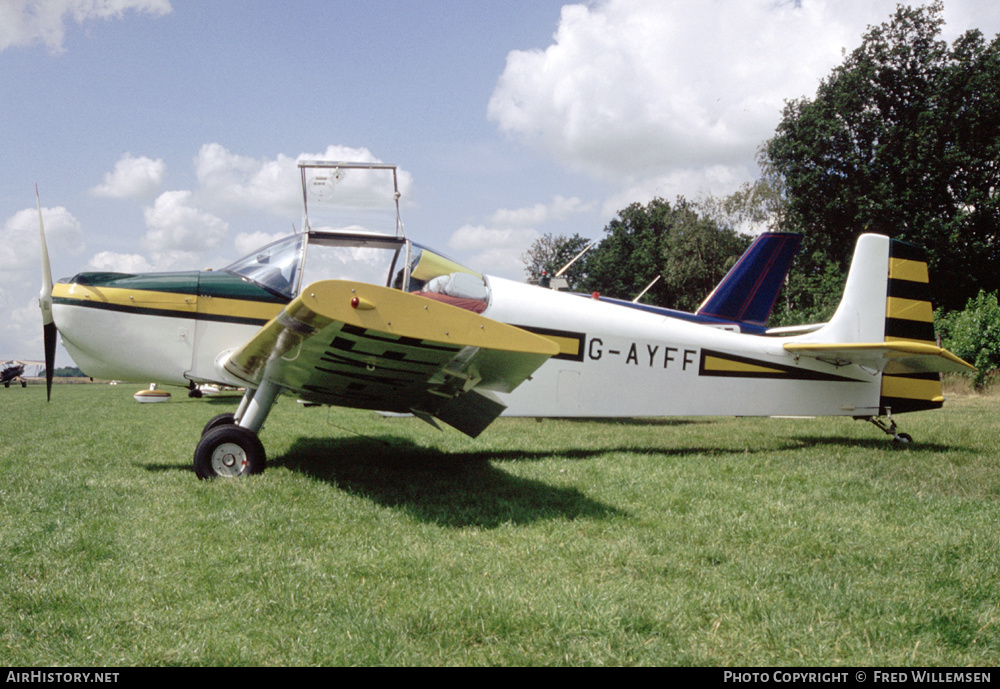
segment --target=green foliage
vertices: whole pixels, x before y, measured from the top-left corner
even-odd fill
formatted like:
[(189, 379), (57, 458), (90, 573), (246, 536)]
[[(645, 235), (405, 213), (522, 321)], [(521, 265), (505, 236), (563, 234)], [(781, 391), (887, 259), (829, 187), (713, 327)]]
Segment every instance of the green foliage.
[(828, 322), (836, 310), (842, 297), (847, 273), (820, 251), (810, 256), (801, 256), (793, 262), (785, 285), (773, 312), (771, 322), (775, 326), (786, 326)]
[[(544, 275), (551, 279), (559, 271), (571, 261), (586, 247), (590, 240), (575, 234), (571, 237), (555, 236), (547, 233), (534, 242), (521, 258), (526, 266), (526, 277), (529, 284), (541, 284)], [(572, 286), (581, 284), (586, 278), (586, 265), (584, 261), (577, 260), (562, 275)]]
[(944, 347), (963, 359), (977, 367), (978, 371), (975, 375), (973, 383), (976, 388), (982, 388), (992, 373), (1000, 369), (1000, 310), (997, 293), (986, 293), (981, 291), (977, 297), (968, 301), (964, 310), (945, 314), (939, 311), (936, 318), (937, 327)]
[(636, 202), (621, 210), (605, 229), (606, 237), (586, 257), (587, 279), (584, 283), (587, 291), (596, 291), (607, 296), (632, 300), (655, 280), (659, 279), (642, 298), (642, 302), (685, 310), (695, 310), (750, 244), (749, 239), (715, 220), (680, 196), (673, 205), (658, 197), (644, 206)]
[(940, 39), (944, 7), (939, 1), (925, 7), (899, 6), (889, 22), (869, 29), (859, 47), (821, 83), (815, 98), (789, 102), (774, 137), (763, 148), (763, 163), (773, 187), (775, 177), (787, 204), (782, 230), (805, 232), (801, 262), (794, 268), (815, 275), (827, 270), (812, 260), (813, 255), (846, 269), (858, 234), (877, 231), (927, 248), (936, 303), (952, 310), (983, 289), (996, 289), (996, 267), (1000, 254), (1000, 130), (996, 109), (1000, 98), (1000, 36), (987, 43), (979, 31), (965, 32), (950, 47)]

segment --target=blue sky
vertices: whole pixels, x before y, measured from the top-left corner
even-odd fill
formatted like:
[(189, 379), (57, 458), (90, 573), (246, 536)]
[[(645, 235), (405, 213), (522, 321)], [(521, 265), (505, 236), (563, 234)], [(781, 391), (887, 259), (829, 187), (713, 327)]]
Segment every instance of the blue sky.
[[(395, 163), (406, 173), (403, 219), (409, 236), (494, 275), (522, 277), (521, 254), (546, 231), (597, 237), (616, 210), (652, 197), (726, 195), (755, 176), (755, 149), (774, 132), (784, 100), (813, 95), (820, 80), (859, 43), (866, 26), (887, 20), (897, 0), (613, 0), (576, 4), (547, 0), (101, 0), (0, 0), (0, 242), (0, 358), (40, 358), (39, 273), (34, 183), (39, 185), (55, 275), (64, 277), (86, 269), (137, 271), (220, 267), (244, 254), (256, 238), (287, 233), (300, 224), (294, 160), (325, 155)], [(1000, 31), (1000, 4), (992, 0), (946, 0), (947, 39), (971, 27), (991, 37)]]

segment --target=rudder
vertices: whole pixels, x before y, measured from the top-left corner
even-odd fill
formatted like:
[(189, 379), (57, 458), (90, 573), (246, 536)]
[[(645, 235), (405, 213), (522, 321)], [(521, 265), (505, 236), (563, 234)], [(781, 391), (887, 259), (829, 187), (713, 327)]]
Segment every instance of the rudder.
[[(898, 240), (890, 240), (884, 342), (903, 342), (936, 345), (927, 255), (923, 248)], [(883, 373), (881, 384), (880, 407), (896, 413), (942, 407), (944, 401), (939, 373), (912, 371)]]

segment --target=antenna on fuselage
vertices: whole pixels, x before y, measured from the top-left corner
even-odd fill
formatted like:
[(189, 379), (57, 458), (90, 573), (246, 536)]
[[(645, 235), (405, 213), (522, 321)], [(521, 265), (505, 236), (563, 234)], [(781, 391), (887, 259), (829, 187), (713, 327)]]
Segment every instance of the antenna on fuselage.
[(593, 240), (585, 246), (577, 255), (566, 264), (555, 274), (555, 278), (561, 277), (563, 273), (588, 251), (598, 243), (598, 240)]
[(640, 298), (654, 286), (658, 282), (662, 275), (658, 275), (631, 301), (634, 303), (638, 303)]

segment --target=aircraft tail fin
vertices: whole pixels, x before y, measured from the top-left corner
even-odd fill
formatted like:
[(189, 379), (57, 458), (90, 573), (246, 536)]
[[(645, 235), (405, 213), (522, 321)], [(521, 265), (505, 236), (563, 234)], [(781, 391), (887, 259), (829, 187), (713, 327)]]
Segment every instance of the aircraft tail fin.
[(920, 247), (882, 235), (864, 234), (858, 240), (842, 300), (832, 319), (822, 328), (785, 345), (787, 351), (838, 363), (868, 366), (882, 372), (879, 408), (902, 412), (941, 407), (943, 401), (940, 372), (976, 370), (971, 366), (937, 345), (933, 324), (933, 309), (926, 252)]
[(798, 250), (802, 238), (802, 234), (786, 233), (764, 233), (758, 237), (697, 310), (696, 314), (762, 326), (766, 324), (791, 263)]

